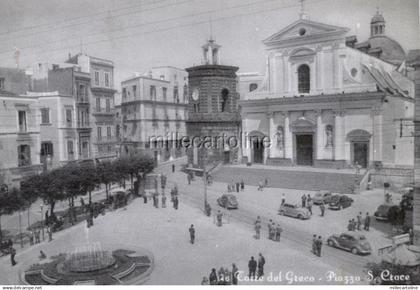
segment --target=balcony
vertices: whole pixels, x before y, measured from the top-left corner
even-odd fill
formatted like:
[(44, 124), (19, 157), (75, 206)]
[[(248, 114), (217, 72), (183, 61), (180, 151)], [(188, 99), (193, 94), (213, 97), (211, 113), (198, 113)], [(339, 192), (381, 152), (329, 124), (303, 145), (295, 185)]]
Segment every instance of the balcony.
[(77, 95), (77, 99), (76, 104), (79, 105), (89, 105), (89, 100), (87, 96), (79, 95)]
[(91, 129), (91, 124), (88, 122), (78, 122), (77, 125), (77, 129), (80, 130), (91, 130), (92, 128)]
[(105, 108), (100, 108), (98, 111), (98, 108), (95, 108), (95, 110), (93, 110), (92, 115), (97, 115), (110, 116), (114, 116), (115, 114), (115, 109), (108, 109), (108, 110)]

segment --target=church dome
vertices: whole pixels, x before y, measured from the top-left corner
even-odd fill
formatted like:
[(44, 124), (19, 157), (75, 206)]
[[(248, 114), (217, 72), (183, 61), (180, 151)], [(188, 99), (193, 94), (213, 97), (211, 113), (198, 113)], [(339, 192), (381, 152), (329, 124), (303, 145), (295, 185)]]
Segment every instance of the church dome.
[(385, 20), (383, 16), (378, 11), (372, 18), (371, 20), (371, 24), (379, 22), (385, 22)]
[(406, 59), (406, 55), (403, 49), (399, 43), (385, 35), (376, 35), (378, 36), (371, 37), (368, 41), (370, 45), (370, 50), (374, 50), (381, 49), (380, 58), (393, 64), (400, 64)]

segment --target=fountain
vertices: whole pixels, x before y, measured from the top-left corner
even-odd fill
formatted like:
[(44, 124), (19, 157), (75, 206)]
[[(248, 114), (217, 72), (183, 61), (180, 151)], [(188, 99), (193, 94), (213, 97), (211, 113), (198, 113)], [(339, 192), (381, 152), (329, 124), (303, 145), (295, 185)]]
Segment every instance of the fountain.
[(91, 243), (74, 248), (73, 252), (64, 253), (51, 257), (47, 260), (41, 263), (33, 264), (25, 271), (21, 273), (21, 279), (23, 283), (34, 285), (74, 285), (79, 284), (102, 285), (131, 284), (141, 284), (146, 281), (153, 269), (153, 255), (144, 249), (125, 249), (117, 248), (112, 251), (108, 248), (106, 249), (102, 247), (101, 243)]

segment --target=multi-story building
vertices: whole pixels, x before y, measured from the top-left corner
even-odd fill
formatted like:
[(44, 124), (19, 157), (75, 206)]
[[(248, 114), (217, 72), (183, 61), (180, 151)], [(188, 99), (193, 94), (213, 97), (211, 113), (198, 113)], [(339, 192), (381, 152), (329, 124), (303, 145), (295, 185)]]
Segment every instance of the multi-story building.
[(14, 186), (18, 186), (20, 181), (23, 177), (35, 174), (42, 170), (39, 153), (40, 153), (40, 125), (38, 103), (37, 98), (21, 96), (2, 90), (0, 94), (0, 184), (6, 184), (10, 188)]
[(17, 95), (24, 94), (32, 89), (31, 83), (30, 81), (31, 77), (26, 71), (21, 69), (13, 68), (0, 67), (0, 91), (4, 90), (5, 91), (10, 92)]
[(108, 158), (112, 158), (116, 156), (116, 149), (117, 141), (115, 131), (115, 114), (114, 95), (116, 91), (114, 88), (114, 65), (112, 61), (95, 57), (85, 55), (80, 53), (68, 59), (66, 63), (71, 63), (80, 66), (84, 71), (90, 75), (89, 97), (88, 101), (90, 105), (90, 126), (92, 130), (91, 136), (92, 138), (92, 156), (97, 159)]
[(145, 75), (136, 75), (122, 82), (122, 100), (121, 105), (122, 127), (122, 154), (128, 154), (133, 151), (144, 150), (152, 152), (157, 163), (181, 156), (184, 152), (181, 149), (178, 140), (186, 135), (185, 124), (186, 112), (188, 100), (187, 97), (187, 71), (172, 67), (158, 67), (152, 69)]

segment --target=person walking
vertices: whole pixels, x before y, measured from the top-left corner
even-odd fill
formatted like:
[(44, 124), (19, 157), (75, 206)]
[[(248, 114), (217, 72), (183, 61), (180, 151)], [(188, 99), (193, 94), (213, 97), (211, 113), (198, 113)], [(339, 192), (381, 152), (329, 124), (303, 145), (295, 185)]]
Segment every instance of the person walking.
[(272, 219), (270, 219), (268, 225), (267, 224), (268, 230), (268, 239), (272, 240), (273, 239), (272, 236), (272, 231), (273, 233), (272, 228)]
[(264, 276), (264, 271), (265, 259), (261, 253), (259, 253), (259, 257), (257, 266), (258, 270), (257, 275), (257, 279), (262, 278), (260, 277)]
[(352, 220), (349, 220), (348, 223), (347, 229), (348, 231), (352, 231)]
[(238, 182), (236, 182), (236, 192), (239, 193), (240, 187), (240, 183)]
[(256, 270), (257, 266), (257, 262), (255, 261), (253, 256), (251, 256), (251, 258), (248, 263), (249, 275), (248, 275), (251, 280), (251, 278), (255, 279)]
[(173, 204), (176, 211), (178, 208), (179, 201), (177, 195), (175, 195)]
[(310, 214), (312, 215), (312, 204), (313, 206), (312, 200), (309, 196), (307, 202), (307, 208)]
[(305, 208), (306, 206), (306, 195), (304, 195), (306, 194), (302, 195), (301, 200), (302, 204), (302, 208)]
[(245, 185), (244, 180), (241, 180), (241, 191), (244, 191)]
[(278, 242), (280, 242), (281, 234), (283, 230), (278, 222), (276, 229), (276, 235), (275, 240)]
[(10, 248), (10, 255), (11, 265), (14, 266), (18, 263), (15, 260), (16, 251), (14, 247), (12, 245)]
[(364, 222), (364, 230), (369, 231), (370, 225), (370, 217), (368, 212), (367, 211), (366, 216)]
[(238, 285), (238, 277), (239, 271), (235, 263), (233, 263), (232, 266), (232, 274), (231, 272), (232, 278), (232, 284), (234, 285)]
[(357, 230), (359, 231), (361, 230), (362, 218), (362, 214), (360, 211), (359, 214), (357, 216)]
[(192, 223), (189, 229), (190, 239), (190, 243), (193, 244), (194, 244), (195, 238), (195, 229), (193, 224)]
[(261, 223), (260, 215), (259, 217), (258, 215), (256, 222), (254, 223), (255, 227), (255, 231), (256, 233), (255, 237), (256, 239), (260, 239)]
[(321, 202), (320, 206), (321, 216), (322, 217), (324, 217), (325, 211), (325, 207), (324, 202)]
[(317, 255), (317, 238), (316, 234), (313, 235), (312, 244), (312, 253), (316, 255)]
[(214, 269), (213, 267), (209, 276), (209, 281), (210, 285), (217, 285), (218, 283), (218, 277), (216, 271), (215, 267)]
[(320, 258), (321, 257), (321, 253), (323, 242), (322, 243), (322, 238), (320, 235), (317, 240), (317, 254)]
[(222, 219), (223, 215), (220, 210), (219, 210), (216, 216), (217, 222), (217, 226), (221, 227), (222, 225)]

